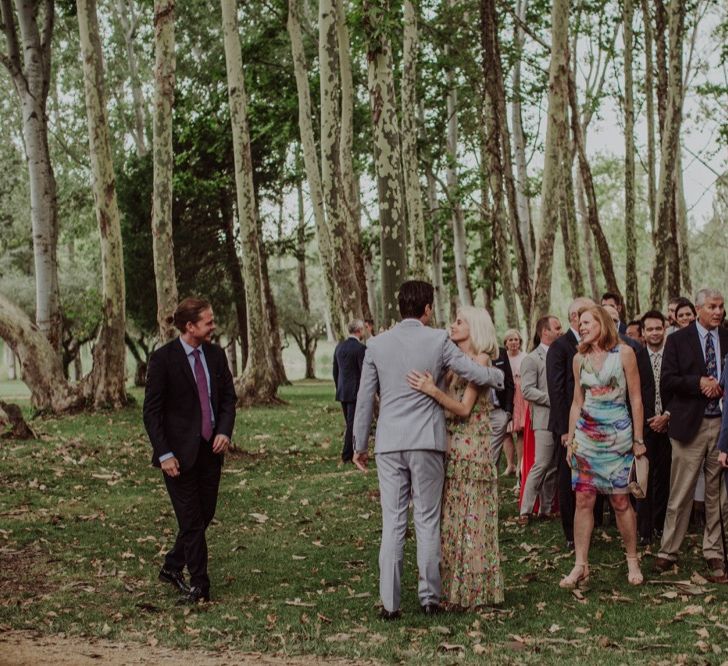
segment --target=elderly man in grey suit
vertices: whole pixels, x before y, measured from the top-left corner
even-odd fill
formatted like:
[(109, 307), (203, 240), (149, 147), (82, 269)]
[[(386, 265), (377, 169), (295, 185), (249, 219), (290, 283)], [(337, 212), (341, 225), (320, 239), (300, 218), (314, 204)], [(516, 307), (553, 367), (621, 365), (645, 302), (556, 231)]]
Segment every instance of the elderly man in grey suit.
[(380, 393), (380, 407), (376, 430), (375, 447), (382, 513), (382, 536), (379, 559), (380, 573), (381, 618), (390, 620), (400, 616), (400, 592), (404, 546), (410, 496), (413, 502), (419, 576), (418, 593), (422, 611), (429, 615), (439, 612), (441, 595), (440, 560), (440, 518), (447, 443), (446, 425), (443, 410), (435, 400), (409, 386), (406, 375), (411, 371), (430, 372), (439, 384), (448, 369), (477, 384), (503, 389), (503, 372), (495, 368), (480, 366), (464, 354), (448, 337), (446, 331), (430, 328), (434, 292), (431, 284), (413, 280), (401, 284), (398, 299), (402, 322), (369, 341), (364, 361), (354, 423), (354, 464), (363, 471), (367, 469), (369, 435), (375, 394)]
[(528, 524), (537, 496), (539, 500), (539, 515), (548, 516), (550, 512), (556, 487), (558, 455), (558, 447), (553, 433), (548, 430), (550, 407), (546, 373), (546, 357), (549, 347), (562, 334), (562, 327), (558, 318), (548, 315), (538, 320), (536, 327), (536, 333), (540, 342), (536, 348), (523, 359), (521, 366), (521, 387), (524, 397), (529, 403), (535, 439), (535, 460), (526, 480), (520, 509), (519, 524), (523, 525)]

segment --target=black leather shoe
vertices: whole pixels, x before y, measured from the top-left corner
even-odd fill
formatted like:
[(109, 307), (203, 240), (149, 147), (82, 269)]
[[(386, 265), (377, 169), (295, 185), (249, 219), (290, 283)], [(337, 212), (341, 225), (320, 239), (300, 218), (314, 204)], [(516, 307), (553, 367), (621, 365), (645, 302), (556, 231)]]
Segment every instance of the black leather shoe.
[(431, 604), (426, 604), (421, 606), (421, 612), (426, 615), (430, 616), (439, 614), (442, 610), (439, 604), (433, 603), (429, 603)]
[(162, 567), (159, 573), (158, 577), (160, 581), (168, 583), (176, 587), (181, 592), (185, 594), (189, 593), (190, 589), (185, 580), (182, 571), (175, 571)]
[(198, 587), (192, 586), (187, 593), (181, 595), (177, 603), (179, 605), (183, 605), (188, 604), (193, 605), (203, 601), (206, 602), (210, 601), (209, 590), (207, 593)]
[(383, 608), (381, 608), (379, 615), (380, 619), (387, 621), (390, 621), (398, 619), (401, 617), (401, 610), (389, 611)]

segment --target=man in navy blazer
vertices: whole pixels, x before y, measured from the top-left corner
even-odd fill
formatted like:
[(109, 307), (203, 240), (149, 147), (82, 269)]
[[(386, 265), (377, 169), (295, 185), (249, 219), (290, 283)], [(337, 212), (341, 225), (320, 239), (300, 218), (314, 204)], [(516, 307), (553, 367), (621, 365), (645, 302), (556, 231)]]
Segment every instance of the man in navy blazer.
[[(158, 349), (151, 355), (148, 368), (143, 413), (144, 423), (153, 449), (152, 464), (162, 469), (166, 486), (178, 522), (179, 530), (174, 546), (167, 554), (158, 578), (180, 590), (184, 595), (181, 601), (193, 603), (210, 598), (210, 582), (207, 571), (208, 554), (205, 532), (215, 513), (223, 456), (229, 446), (234, 424), (236, 399), (233, 381), (224, 351), (210, 342), (215, 326), (213, 311), (208, 301), (188, 297), (178, 305), (173, 317), (175, 327), (180, 331), (180, 336)], [(183, 574), (185, 564), (190, 574), (190, 587), (186, 584)]]
[(365, 330), (365, 322), (360, 319), (355, 319), (348, 324), (349, 337), (338, 344), (334, 352), (333, 367), (333, 373), (336, 389), (336, 400), (341, 403), (346, 425), (343, 448), (341, 457), (344, 463), (352, 462), (353, 456), (353, 426), (357, 397), (366, 347), (361, 341)]

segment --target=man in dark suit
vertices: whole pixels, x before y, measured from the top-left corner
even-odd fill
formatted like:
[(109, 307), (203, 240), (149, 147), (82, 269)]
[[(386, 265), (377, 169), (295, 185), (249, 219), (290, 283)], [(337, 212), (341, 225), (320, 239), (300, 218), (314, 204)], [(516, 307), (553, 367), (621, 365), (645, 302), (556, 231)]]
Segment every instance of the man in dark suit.
[(574, 384), (573, 361), (580, 337), (578, 332), (579, 310), (595, 304), (591, 299), (582, 297), (573, 300), (568, 309), (569, 328), (566, 333), (557, 338), (549, 348), (546, 359), (546, 371), (550, 408), (548, 428), (555, 436), (559, 449), (558, 472), (558, 488), (559, 506), (564, 534), (568, 548), (573, 548), (574, 538), (574, 513), (575, 507), (574, 496), (571, 485), (571, 469), (567, 463), (565, 443), (569, 430), (569, 414), (574, 392)]
[(499, 357), (493, 361), (493, 366), (504, 373), (504, 386), (500, 390), (492, 389), (493, 408), (490, 415), (491, 427), (491, 455), (497, 466), (499, 461), (508, 426), (512, 418), (515, 393), (515, 383), (505, 347), (499, 347)]
[[(182, 602), (191, 603), (210, 599), (210, 583), (207, 571), (208, 556), (205, 531), (214, 516), (224, 454), (229, 446), (234, 424), (236, 399), (233, 381), (224, 351), (210, 342), (215, 326), (213, 311), (208, 301), (188, 297), (178, 305), (173, 317), (175, 327), (180, 331), (180, 336), (157, 350), (150, 356), (143, 410), (144, 423), (153, 449), (152, 464), (162, 469), (165, 482), (178, 523), (179, 530), (174, 546), (167, 554), (158, 578), (173, 585), (183, 593)], [(190, 575), (190, 587), (186, 584), (183, 573), (186, 564)]]
[(670, 569), (675, 563), (688, 526), (696, 483), (701, 467), (705, 474), (705, 525), (702, 550), (711, 576), (714, 581), (726, 582), (720, 528), (720, 466), (716, 444), (720, 433), (721, 413), (719, 402), (723, 392), (719, 384), (724, 356), (728, 351), (728, 332), (720, 326), (724, 313), (724, 300), (720, 292), (710, 289), (701, 289), (696, 296), (697, 320), (685, 328), (677, 331), (667, 337), (662, 361), (661, 394), (663, 405), (675, 418), (669, 419), (668, 432), (672, 447), (672, 460), (669, 498), (660, 551), (654, 565), (660, 572)]
[(622, 319), (624, 315), (624, 304), (621, 295), (609, 292), (605, 292), (602, 296), (600, 304), (604, 307), (610, 305), (615, 308), (618, 314), (618, 322), (616, 323), (619, 335), (626, 335), (627, 326)]
[(344, 463), (352, 462), (353, 456), (353, 424), (356, 407), (356, 400), (360, 382), (363, 363), (366, 347), (361, 341), (365, 330), (365, 322), (360, 319), (355, 319), (348, 324), (349, 337), (338, 344), (334, 352), (333, 367), (333, 375), (336, 388), (336, 394), (335, 398), (341, 405), (345, 420), (345, 432), (344, 443), (341, 457)]

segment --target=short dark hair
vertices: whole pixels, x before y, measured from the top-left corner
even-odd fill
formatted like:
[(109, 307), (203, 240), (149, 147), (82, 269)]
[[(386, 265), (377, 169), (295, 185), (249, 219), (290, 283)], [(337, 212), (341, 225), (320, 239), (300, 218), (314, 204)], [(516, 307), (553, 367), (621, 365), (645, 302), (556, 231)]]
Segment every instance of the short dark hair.
[(642, 321), (637, 319), (635, 319), (627, 323), (627, 327), (635, 325), (639, 327), (638, 328), (640, 332), (641, 333), (643, 329)]
[(685, 307), (689, 307), (695, 317), (697, 317), (697, 312), (695, 306), (688, 298), (682, 297), (676, 302), (675, 313), (677, 315), (677, 311)]
[(542, 317), (537, 321), (536, 326), (536, 334), (539, 340), (542, 338), (543, 332), (546, 328), (550, 330), (550, 323), (551, 319), (555, 318), (554, 316), (549, 314)]
[(613, 300), (619, 308), (623, 305), (623, 301), (621, 296), (619, 294), (611, 292), (606, 292), (602, 294), (601, 299), (602, 303), (605, 300)]
[(186, 323), (195, 323), (201, 319), (202, 312), (211, 308), (210, 302), (204, 299), (195, 297), (189, 297), (184, 299), (180, 302), (175, 310), (172, 318), (174, 326), (183, 334), (186, 330)]
[(433, 306), (434, 296), (434, 288), (430, 283), (419, 280), (410, 280), (405, 282), (400, 286), (398, 296), (398, 302), (400, 314), (402, 318), (420, 318), (424, 313), (427, 305)]
[(672, 296), (668, 301), (668, 306), (671, 305), (676, 304), (682, 299), (686, 297), (682, 296)]
[(644, 330), (646, 319), (657, 319), (661, 321), (663, 325), (666, 323), (666, 318), (662, 312), (657, 310), (650, 310), (643, 315), (641, 319), (641, 325)]

